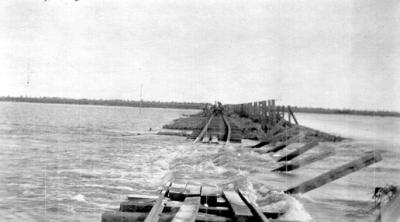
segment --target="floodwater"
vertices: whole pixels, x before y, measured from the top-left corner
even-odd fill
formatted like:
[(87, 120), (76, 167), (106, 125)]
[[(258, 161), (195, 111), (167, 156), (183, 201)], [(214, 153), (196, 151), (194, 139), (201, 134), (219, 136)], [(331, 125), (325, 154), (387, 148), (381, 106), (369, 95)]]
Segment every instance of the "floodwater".
[[(301, 124), (353, 139), (338, 143), (323, 143), (306, 153), (318, 152), (325, 149), (334, 149), (336, 154), (316, 163), (311, 164), (287, 174), (269, 172), (278, 165), (274, 160), (275, 156), (261, 154), (245, 147), (255, 141), (245, 141), (241, 144), (233, 144), (229, 146), (199, 144), (194, 146), (191, 140), (181, 137), (154, 135), (163, 125), (184, 114), (190, 114), (198, 111), (169, 109), (118, 107), (78, 105), (14, 103), (7, 102), (0, 105), (0, 221), (100, 221), (102, 212), (117, 208), (129, 193), (146, 193), (151, 194), (166, 181), (174, 179), (227, 187), (237, 187), (246, 191), (250, 198), (265, 210), (282, 211), (286, 212), (282, 219), (306, 221), (374, 221), (377, 213), (369, 211), (374, 205), (371, 198), (374, 187), (389, 184), (397, 184), (400, 179), (400, 140), (397, 136), (400, 132), (400, 118), (310, 114), (297, 114), (297, 118)], [(270, 189), (283, 190), (354, 159), (365, 151), (380, 151), (384, 160), (306, 194), (290, 196), (275, 192), (271, 197)], [(284, 149), (278, 156), (288, 151)]]

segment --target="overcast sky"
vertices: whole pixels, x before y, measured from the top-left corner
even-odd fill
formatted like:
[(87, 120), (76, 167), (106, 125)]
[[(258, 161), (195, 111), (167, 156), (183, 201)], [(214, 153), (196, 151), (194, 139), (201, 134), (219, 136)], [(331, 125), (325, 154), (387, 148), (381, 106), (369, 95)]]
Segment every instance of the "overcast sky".
[(116, 98), (137, 100), (140, 96), (140, 85), (143, 84), (143, 100), (211, 102), (217, 100), (227, 103), (238, 103), (275, 98), (279, 104), (284, 104), (319, 107), (400, 110), (400, 1), (396, 0), (254, 0), (197, 0), (162, 0), (158, 1), (140, 0), (47, 0), (14, 0), (0, 2), (0, 96), (53, 96), (79, 98)]

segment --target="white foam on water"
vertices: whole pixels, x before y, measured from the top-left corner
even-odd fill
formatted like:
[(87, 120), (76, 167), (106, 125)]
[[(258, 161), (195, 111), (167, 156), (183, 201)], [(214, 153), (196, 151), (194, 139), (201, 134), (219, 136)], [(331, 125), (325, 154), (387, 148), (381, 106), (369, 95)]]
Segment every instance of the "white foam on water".
[(70, 199), (81, 202), (87, 202), (87, 200), (86, 200), (84, 195), (80, 194), (78, 194), (74, 196)]
[(242, 190), (243, 194), (246, 196), (249, 201), (256, 204), (257, 205), (256, 201), (257, 199), (257, 192), (253, 185), (253, 183), (251, 183), (251, 182), (247, 180), (247, 186), (245, 190)]
[(294, 220), (298, 221), (307, 222), (311, 221), (312, 219), (311, 215), (307, 212), (302, 204), (296, 199), (294, 197), (284, 193), (281, 191), (269, 191), (266, 196), (259, 198), (258, 202), (262, 209), (269, 212), (278, 212), (284, 214), (278, 218), (284, 220)]
[(307, 212), (302, 204), (296, 199), (290, 196), (289, 196), (288, 200), (289, 206), (289, 208), (284, 215), (280, 217), (280, 219), (287, 220), (296, 220), (300, 221), (305, 222), (311, 221), (312, 219), (311, 215)]
[(205, 161), (196, 166), (196, 170), (207, 173), (214, 173), (221, 174), (227, 172), (228, 170), (222, 166), (218, 166), (216, 165), (211, 161)]
[(296, 197), (300, 199), (304, 199), (309, 201), (312, 202), (317, 202), (317, 201), (313, 199), (313, 198), (306, 194), (298, 193), (300, 194), (296, 194)]
[(153, 166), (155, 166), (159, 167), (160, 170), (169, 170), (169, 165), (170, 167), (168, 160), (164, 159), (160, 159), (156, 161), (153, 164)]

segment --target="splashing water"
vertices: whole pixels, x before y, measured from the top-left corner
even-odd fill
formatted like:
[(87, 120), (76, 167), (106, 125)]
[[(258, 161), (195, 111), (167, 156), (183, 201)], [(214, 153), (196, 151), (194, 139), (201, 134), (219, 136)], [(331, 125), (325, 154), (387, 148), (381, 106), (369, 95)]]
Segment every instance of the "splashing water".
[[(327, 147), (334, 148), (337, 154), (318, 163), (314, 163), (290, 173), (271, 173), (270, 170), (278, 166), (273, 156), (261, 153), (270, 147), (254, 150), (246, 147), (252, 142), (243, 140), (243, 144), (218, 145), (194, 144), (183, 137), (157, 136), (146, 131), (151, 127), (155, 132), (164, 124), (171, 121), (184, 113), (194, 113), (198, 111), (159, 109), (142, 109), (140, 116), (137, 109), (126, 107), (113, 107), (66, 105), (10, 103), (0, 103), (0, 141), (2, 145), (0, 155), (0, 221), (100, 221), (101, 212), (119, 207), (119, 203), (131, 193), (152, 194), (166, 181), (179, 180), (243, 190), (250, 200), (257, 203), (263, 210), (282, 212), (281, 219), (308, 221), (374, 221), (374, 216), (359, 210), (368, 208), (373, 188), (380, 185), (392, 184), (399, 180), (400, 166), (396, 147), (389, 142), (358, 140), (332, 144), (327, 144), (309, 151), (305, 155), (311, 154)], [(384, 161), (327, 185), (304, 195), (289, 196), (280, 191), (288, 188), (355, 158), (362, 152), (378, 148), (381, 149)], [(386, 126), (392, 131), (399, 133), (399, 128)]]

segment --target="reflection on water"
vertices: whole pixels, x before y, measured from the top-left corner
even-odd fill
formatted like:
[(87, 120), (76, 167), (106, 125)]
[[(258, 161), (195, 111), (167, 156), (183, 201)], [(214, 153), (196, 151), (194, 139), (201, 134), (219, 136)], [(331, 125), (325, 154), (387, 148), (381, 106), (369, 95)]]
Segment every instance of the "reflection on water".
[[(158, 136), (148, 131), (149, 127), (156, 130), (184, 113), (194, 113), (196, 110), (144, 109), (139, 113), (138, 108), (67, 105), (12, 103), (0, 103), (0, 140), (1, 144), (0, 161), (0, 221), (42, 221), (46, 219), (53, 221), (100, 221), (101, 214), (104, 210), (118, 208), (118, 204), (130, 193), (152, 193), (165, 181), (174, 179), (227, 187), (239, 187), (246, 190), (251, 199), (256, 200), (259, 206), (269, 210), (285, 209), (289, 211), (285, 219), (297, 219), (319, 221), (375, 221), (366, 209), (372, 207), (371, 198), (373, 187), (398, 181), (400, 166), (397, 162), (399, 153), (394, 147), (398, 143), (392, 135), (399, 132), (399, 120), (382, 118), (380, 122), (374, 119), (355, 116), (346, 117), (308, 114), (298, 114), (298, 119), (306, 125), (357, 139), (335, 144), (324, 143), (309, 152), (318, 152), (318, 149), (335, 148), (337, 154), (320, 162), (311, 164), (289, 174), (269, 173), (277, 164), (270, 155), (257, 153), (245, 147), (253, 142), (245, 140), (243, 144), (233, 144), (227, 147), (220, 145), (192, 145), (191, 141), (181, 137)], [(383, 152), (383, 161), (309, 193), (292, 197), (275, 192), (273, 197), (276, 202), (271, 206), (271, 191), (285, 189), (342, 164), (355, 158), (361, 153), (370, 150), (379, 150)], [(345, 131), (350, 122), (353, 130)]]

